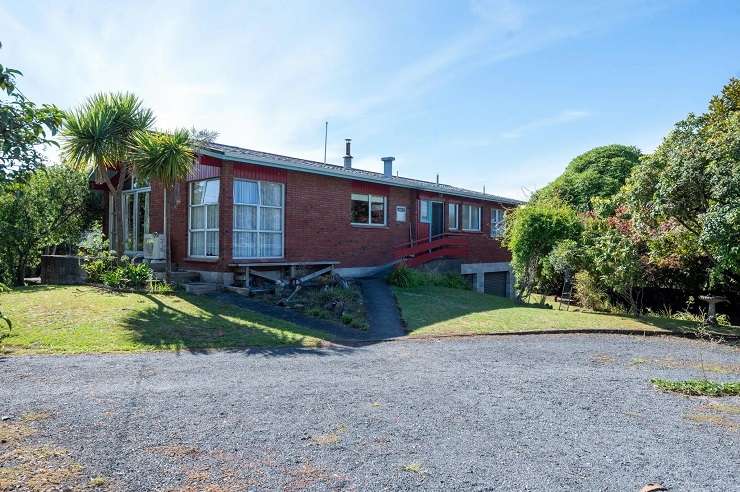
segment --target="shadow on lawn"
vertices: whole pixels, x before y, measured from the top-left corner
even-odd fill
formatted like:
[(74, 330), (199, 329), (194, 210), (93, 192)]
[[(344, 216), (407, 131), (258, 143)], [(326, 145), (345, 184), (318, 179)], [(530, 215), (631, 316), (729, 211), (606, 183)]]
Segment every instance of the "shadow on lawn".
[[(322, 342), (328, 342), (333, 339), (327, 334), (222, 303), (206, 297), (197, 296), (173, 295), (168, 297), (172, 302), (165, 303), (157, 296), (139, 293), (155, 305), (138, 311), (123, 321), (123, 325), (132, 332), (135, 341), (150, 348), (181, 351), (197, 354), (208, 354), (212, 349), (240, 352), (246, 355), (287, 356), (299, 354), (322, 356), (353, 352), (352, 347), (333, 344), (316, 347)], [(199, 309), (194, 312), (188, 312), (176, 306), (181, 301)]]
[[(618, 318), (624, 318), (638, 322), (646, 326), (646, 331), (665, 331), (681, 335), (694, 334), (696, 324), (692, 322), (647, 316), (639, 317), (609, 313), (579, 312), (584, 315), (602, 317), (611, 321), (600, 327), (598, 319), (594, 319), (591, 326), (589, 320), (580, 320), (573, 326), (569, 326), (567, 322), (560, 321), (552, 326), (541, 326), (547, 324), (546, 320), (541, 319), (543, 315), (557, 317), (558, 309), (552, 309), (542, 303), (524, 304), (502, 297), (480, 294), (465, 290), (437, 288), (412, 288), (408, 289), (396, 289), (406, 322), (410, 330), (419, 330), (428, 326), (452, 321), (465, 316), (495, 311), (502, 316), (495, 323), (505, 324), (509, 327), (494, 331), (518, 331), (556, 329), (595, 329), (620, 330)], [(740, 331), (735, 327), (716, 327), (717, 335), (740, 335)], [(571, 309), (572, 314), (577, 313)]]

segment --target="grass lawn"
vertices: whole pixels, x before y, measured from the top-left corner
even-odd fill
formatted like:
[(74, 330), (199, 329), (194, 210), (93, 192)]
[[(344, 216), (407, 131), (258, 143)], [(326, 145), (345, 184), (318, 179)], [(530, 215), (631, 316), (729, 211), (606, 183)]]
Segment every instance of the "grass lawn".
[[(687, 331), (694, 327), (695, 323), (662, 318), (639, 318), (601, 313), (568, 311), (518, 304), (508, 299), (466, 290), (424, 286), (406, 289), (394, 287), (403, 317), (412, 335), (476, 334), (573, 329), (610, 329), (676, 332)], [(725, 333), (740, 334), (739, 328), (719, 327)]]
[(0, 340), (0, 351), (6, 353), (66, 353), (171, 350), (199, 350), (211, 348), (230, 348), (290, 345), (315, 346), (328, 339), (328, 335), (204, 297), (183, 295), (156, 295), (129, 293), (117, 293), (86, 286), (34, 286), (14, 290), (0, 295), (0, 310), (14, 322), (10, 336)]

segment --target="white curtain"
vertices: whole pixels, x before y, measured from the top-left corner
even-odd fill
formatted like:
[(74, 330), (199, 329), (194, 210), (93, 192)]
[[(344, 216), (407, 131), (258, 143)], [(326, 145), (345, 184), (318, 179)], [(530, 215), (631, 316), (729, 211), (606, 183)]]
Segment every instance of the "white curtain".
[(202, 206), (195, 206), (191, 207), (190, 228), (193, 229), (205, 229), (205, 218), (206, 208)]
[(261, 182), (261, 204), (268, 206), (282, 206), (282, 185), (278, 183), (273, 183)]
[(204, 252), (205, 244), (205, 232), (191, 232), (190, 237), (190, 256), (203, 256)]
[(234, 204), (251, 204), (255, 205), (259, 203), (258, 196), (258, 183), (256, 182), (239, 180), (234, 180)]
[(234, 205), (234, 229), (247, 230), (256, 230), (257, 226), (257, 206), (241, 205)]
[(282, 216), (282, 209), (278, 208), (260, 208), (260, 230), (267, 231), (282, 231), (282, 226), (281, 222)]
[(234, 221), (233, 254), (235, 258), (282, 257), (283, 205), (283, 193), (281, 184), (240, 180), (234, 180)]

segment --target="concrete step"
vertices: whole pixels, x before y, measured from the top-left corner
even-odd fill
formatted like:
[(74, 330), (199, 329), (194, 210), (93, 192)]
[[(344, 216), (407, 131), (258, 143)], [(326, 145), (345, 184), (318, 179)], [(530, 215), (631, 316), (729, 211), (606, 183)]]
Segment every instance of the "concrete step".
[(183, 285), (185, 289), (186, 293), (191, 294), (200, 295), (219, 292), (223, 291), (223, 285), (221, 284), (202, 282), (190, 282)]
[(177, 285), (183, 285), (190, 282), (200, 282), (200, 274), (196, 272), (184, 271), (177, 271), (175, 272), (171, 272), (170, 276), (171, 282)]
[(250, 294), (251, 289), (243, 287), (233, 286), (227, 286), (226, 285), (225, 290), (236, 293), (237, 294), (245, 296), (249, 296)]

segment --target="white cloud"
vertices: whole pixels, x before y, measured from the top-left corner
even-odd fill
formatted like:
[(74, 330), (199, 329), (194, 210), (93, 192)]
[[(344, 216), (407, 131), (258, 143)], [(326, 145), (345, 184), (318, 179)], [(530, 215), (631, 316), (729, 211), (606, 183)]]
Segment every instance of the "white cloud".
[(565, 110), (555, 115), (536, 119), (517, 127), (501, 133), (501, 138), (508, 139), (515, 139), (533, 131), (545, 128), (552, 127), (574, 122), (586, 118), (591, 114), (587, 111), (571, 110)]

